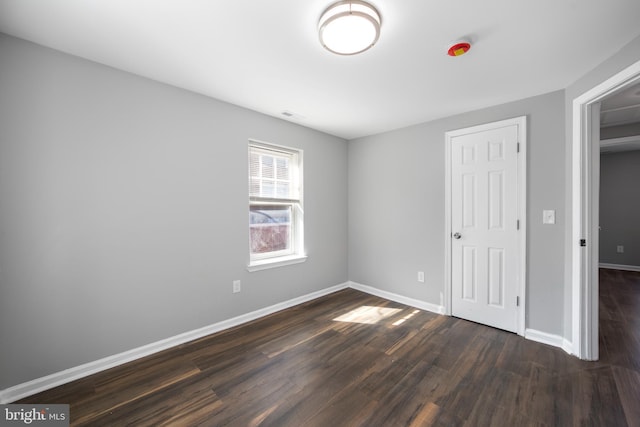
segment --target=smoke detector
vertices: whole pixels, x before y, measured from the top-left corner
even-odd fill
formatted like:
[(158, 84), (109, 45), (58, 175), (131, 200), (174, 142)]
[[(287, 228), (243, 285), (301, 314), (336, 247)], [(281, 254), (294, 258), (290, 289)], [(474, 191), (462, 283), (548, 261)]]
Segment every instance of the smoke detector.
[(458, 40), (460, 41), (453, 42), (448, 49), (447, 54), (450, 56), (455, 57), (463, 55), (469, 51), (471, 47), (470, 41), (464, 40)]

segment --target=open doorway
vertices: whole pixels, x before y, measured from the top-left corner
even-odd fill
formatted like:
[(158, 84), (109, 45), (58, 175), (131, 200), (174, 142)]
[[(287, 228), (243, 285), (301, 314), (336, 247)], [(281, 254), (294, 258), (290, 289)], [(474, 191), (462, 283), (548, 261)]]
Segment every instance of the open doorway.
[(640, 367), (640, 279), (640, 164), (640, 84), (635, 84), (608, 96), (600, 102), (600, 141), (599, 254), (599, 360), (634, 370)]
[(572, 210), (573, 214), (571, 235), (572, 283), (572, 341), (573, 353), (584, 360), (597, 360), (599, 356), (599, 258), (600, 156), (600, 115), (602, 102), (640, 82), (640, 60), (639, 61), (573, 100), (572, 111), (573, 135), (572, 142)]
[(628, 271), (640, 271), (640, 185), (640, 121), (640, 82), (613, 93), (600, 102), (600, 181), (599, 262), (601, 268)]

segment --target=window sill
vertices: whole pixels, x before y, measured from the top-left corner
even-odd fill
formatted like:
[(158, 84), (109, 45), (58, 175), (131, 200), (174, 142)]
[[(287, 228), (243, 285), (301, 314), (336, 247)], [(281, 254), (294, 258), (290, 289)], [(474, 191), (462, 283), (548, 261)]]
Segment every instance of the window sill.
[(288, 256), (261, 260), (251, 262), (247, 267), (247, 271), (251, 272), (280, 267), (283, 266), (295, 264), (302, 263), (306, 261), (307, 257), (306, 255), (292, 255)]

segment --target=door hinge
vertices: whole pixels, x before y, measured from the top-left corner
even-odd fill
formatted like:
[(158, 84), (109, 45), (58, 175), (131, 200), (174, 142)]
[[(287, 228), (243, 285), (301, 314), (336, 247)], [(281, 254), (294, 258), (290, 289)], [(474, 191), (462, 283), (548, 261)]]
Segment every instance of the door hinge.
[(521, 221), (517, 220), (517, 225), (516, 223), (517, 227), (517, 230), (521, 229), (520, 228), (520, 222)]
[(582, 247), (586, 247), (586, 239), (581, 239), (580, 242), (580, 246)]
[(517, 146), (517, 153), (521, 152), (520, 151), (520, 144), (518, 141)]
[(520, 307), (519, 306), (519, 296), (517, 296), (516, 299), (516, 306)]

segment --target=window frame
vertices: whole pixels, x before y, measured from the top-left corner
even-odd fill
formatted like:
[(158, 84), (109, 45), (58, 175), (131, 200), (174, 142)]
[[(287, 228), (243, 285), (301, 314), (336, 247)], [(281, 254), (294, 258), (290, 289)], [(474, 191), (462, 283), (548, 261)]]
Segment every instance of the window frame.
[[(249, 260), (247, 270), (255, 271), (303, 262), (308, 258), (304, 252), (304, 225), (303, 194), (303, 150), (264, 142), (249, 138), (247, 157), (248, 163), (248, 183), (249, 207), (248, 212), (250, 217), (253, 206), (275, 207), (290, 207), (289, 234), (289, 249), (260, 253), (252, 253), (251, 221), (249, 218)], [(285, 157), (289, 158), (290, 177), (289, 184), (296, 188), (289, 188), (289, 197), (266, 197), (252, 194), (252, 181), (251, 158), (254, 153)]]

